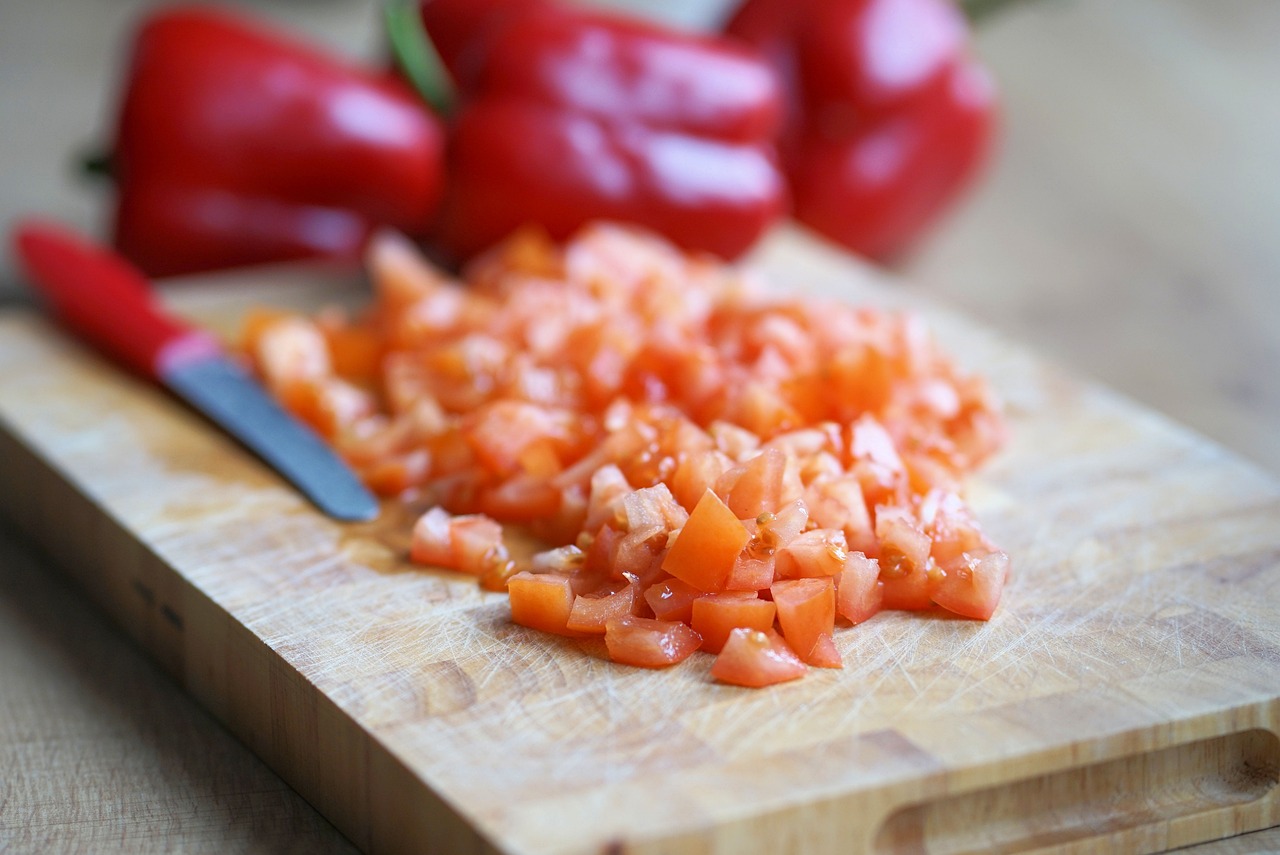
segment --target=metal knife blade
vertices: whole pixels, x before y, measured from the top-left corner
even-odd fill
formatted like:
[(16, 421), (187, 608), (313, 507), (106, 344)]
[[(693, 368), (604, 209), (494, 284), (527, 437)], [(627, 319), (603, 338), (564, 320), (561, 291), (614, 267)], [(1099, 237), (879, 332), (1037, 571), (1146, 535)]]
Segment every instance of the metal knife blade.
[(124, 366), (161, 383), (243, 443), (286, 478), (326, 514), (343, 521), (371, 520), (379, 514), (378, 502), (343, 461), (309, 428), (292, 417), (207, 334), (166, 313), (153, 299), (145, 278), (122, 258), (54, 224), (26, 222), (16, 230), (16, 249), (30, 278), (47, 299), (56, 316), (66, 328)]
[(228, 358), (213, 356), (184, 363), (165, 371), (162, 383), (189, 404), (234, 436), (293, 484), (321, 510), (330, 516), (343, 521), (362, 521), (376, 518), (379, 510), (377, 501), (320, 437), (304, 427), (276, 403), (259, 384)]

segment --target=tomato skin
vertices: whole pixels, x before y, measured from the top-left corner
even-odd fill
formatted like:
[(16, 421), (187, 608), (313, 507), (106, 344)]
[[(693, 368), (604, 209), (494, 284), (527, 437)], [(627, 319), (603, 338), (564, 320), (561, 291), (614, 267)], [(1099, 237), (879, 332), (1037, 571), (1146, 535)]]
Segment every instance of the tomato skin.
[(772, 630), (762, 631), (744, 628), (733, 629), (712, 667), (710, 676), (722, 682), (750, 688), (758, 688), (803, 677), (807, 672), (807, 668), (782, 637)]
[(720, 652), (732, 631), (738, 627), (764, 631), (772, 628), (777, 608), (774, 602), (760, 599), (754, 594), (724, 593), (703, 595), (692, 603), (691, 626), (703, 637), (703, 649), (713, 653)]
[(624, 616), (608, 620), (604, 632), (606, 645), (611, 661), (653, 669), (665, 668), (683, 661), (701, 646), (703, 640), (692, 628), (681, 622), (665, 621), (633, 616)]
[(724, 590), (737, 557), (750, 541), (750, 532), (721, 499), (713, 492), (709, 490), (704, 493), (667, 553), (662, 565), (664, 571), (705, 592), (716, 592)]
[(1008, 554), (1001, 552), (993, 552), (948, 571), (945, 578), (940, 581), (932, 594), (932, 602), (956, 614), (980, 620), (989, 620), (998, 606), (1009, 568)]
[(822, 636), (830, 637), (834, 630), (835, 608), (835, 589), (831, 577), (785, 580), (775, 583), (770, 590), (777, 609), (778, 623), (788, 644), (803, 660), (812, 664), (812, 655)]

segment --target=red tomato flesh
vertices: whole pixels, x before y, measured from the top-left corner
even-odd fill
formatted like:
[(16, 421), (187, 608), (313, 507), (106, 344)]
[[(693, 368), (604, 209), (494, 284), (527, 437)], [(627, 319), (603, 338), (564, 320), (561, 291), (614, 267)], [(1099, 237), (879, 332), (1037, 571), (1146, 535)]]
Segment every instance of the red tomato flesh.
[(575, 636), (581, 634), (567, 628), (575, 599), (571, 581), (568, 577), (552, 574), (534, 574), (524, 570), (511, 577), (507, 583), (513, 623), (550, 633)]
[(807, 668), (781, 637), (771, 630), (767, 632), (739, 627), (733, 630), (712, 666), (711, 676), (719, 681), (739, 686), (757, 688), (797, 679), (805, 675)]
[(738, 627), (764, 631), (772, 628), (777, 609), (774, 602), (763, 600), (754, 594), (723, 593), (705, 595), (693, 601), (691, 625), (703, 638), (703, 649), (716, 653), (721, 650), (732, 631)]
[(636, 604), (636, 584), (628, 582), (613, 591), (604, 591), (593, 594), (582, 594), (575, 597), (566, 625), (569, 631), (593, 634), (604, 633), (606, 625), (610, 620), (633, 614)]
[(678, 621), (690, 624), (692, 617), (692, 603), (704, 593), (679, 579), (669, 578), (658, 582), (650, 586), (644, 593), (644, 598), (657, 619), (665, 621)]
[[(912, 315), (768, 294), (736, 270), (686, 255), (660, 239), (629, 228), (597, 223), (560, 245), (526, 231), (473, 262), (462, 281), (432, 267), (406, 239), (384, 234), (374, 240), (368, 255), (375, 302), (362, 313), (326, 309), (313, 319), (276, 310), (250, 316), (244, 334), (247, 356), (280, 403), (326, 435), (374, 491), (432, 507), (414, 525), (408, 556), (415, 563), (471, 573), (486, 590), (508, 590), (514, 622), (563, 635), (603, 634), (614, 659), (652, 667), (671, 665), (699, 645), (720, 650), (713, 673), (729, 682), (760, 686), (801, 675), (806, 665), (841, 667), (833, 620), (859, 624), (883, 609), (941, 609), (983, 621), (995, 614), (1007, 574), (1008, 557), (985, 537), (962, 495), (963, 481), (1005, 438), (997, 401), (985, 381), (963, 372)], [(503, 541), (509, 523), (546, 542), (546, 552), (514, 560)]]
[(721, 499), (709, 489), (702, 496), (672, 544), (661, 566), (663, 570), (704, 592), (723, 591), (738, 556), (750, 541), (750, 532)]
[(949, 571), (932, 592), (932, 600), (938, 605), (956, 614), (981, 620), (989, 620), (999, 603), (1010, 563), (1006, 553), (994, 552)]
[(834, 630), (835, 608), (835, 590), (831, 577), (784, 580), (775, 583), (770, 590), (777, 609), (778, 621), (788, 645), (805, 661), (813, 664), (812, 655), (822, 636), (830, 637)]
[(619, 663), (654, 669), (665, 668), (683, 661), (701, 646), (702, 640), (694, 630), (682, 622), (666, 621), (630, 616), (624, 616), (609, 620), (605, 629), (605, 643), (611, 660)]
[(883, 606), (884, 586), (880, 579), (879, 563), (874, 559), (870, 559), (861, 553), (850, 553), (837, 578), (837, 613), (854, 624), (862, 623), (879, 612)]

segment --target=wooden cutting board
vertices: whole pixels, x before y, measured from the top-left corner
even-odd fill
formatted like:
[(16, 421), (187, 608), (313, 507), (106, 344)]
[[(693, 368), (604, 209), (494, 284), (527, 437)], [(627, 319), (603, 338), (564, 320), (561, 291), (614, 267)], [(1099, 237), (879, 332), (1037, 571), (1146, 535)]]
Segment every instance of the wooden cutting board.
[[(470, 578), (413, 568), (404, 560), (411, 516), (393, 506), (374, 524), (343, 525), (321, 517), (260, 463), (158, 389), (128, 378), (21, 309), (0, 316), (0, 507), (29, 531), (193, 694), (358, 844), (369, 852), (668, 853), (982, 852), (1031, 849), (1154, 851), (1280, 824), (1280, 484), (1219, 447), (1103, 389), (1084, 384), (968, 321), (912, 302), (902, 289), (795, 232), (780, 231), (755, 258), (781, 286), (923, 312), (963, 364), (991, 376), (1012, 414), (1013, 443), (972, 486), (971, 498), (988, 532), (1013, 555), (1015, 575), (990, 623), (889, 613), (836, 635), (847, 666), (759, 692), (714, 684), (707, 655), (657, 674), (610, 664), (596, 642), (553, 639), (510, 625), (505, 596), (481, 592)], [(360, 293), (315, 276), (291, 285), (265, 275), (245, 285), (167, 291), (174, 307), (226, 330), (248, 303), (311, 305)]]

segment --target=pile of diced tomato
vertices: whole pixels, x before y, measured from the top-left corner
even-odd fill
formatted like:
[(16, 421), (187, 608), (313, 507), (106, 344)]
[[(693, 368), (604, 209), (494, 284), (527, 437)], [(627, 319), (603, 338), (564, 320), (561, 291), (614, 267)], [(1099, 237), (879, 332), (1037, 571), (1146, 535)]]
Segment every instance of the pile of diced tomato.
[[(986, 382), (961, 372), (916, 317), (838, 303), (772, 295), (742, 271), (683, 253), (654, 237), (616, 226), (595, 225), (560, 247), (531, 231), (518, 234), (471, 266), (461, 282), (430, 265), (407, 240), (389, 233), (374, 240), (367, 262), (376, 298), (357, 318), (333, 309), (311, 318), (263, 310), (246, 325), (246, 350), (273, 394), (330, 440), (376, 492), (430, 505), (413, 528), (411, 561), (477, 575), (485, 588), (508, 591), (514, 622), (560, 636), (602, 636), (612, 660), (648, 668), (671, 667), (700, 649), (717, 655), (710, 674), (724, 682), (757, 687), (802, 676), (808, 666), (840, 668), (836, 626), (861, 623), (884, 609), (934, 609), (985, 621), (996, 609), (1010, 562), (981, 532), (961, 494), (961, 481), (1002, 443), (1004, 423)], [(533, 534), (547, 549), (517, 562), (503, 539), (507, 525)]]

